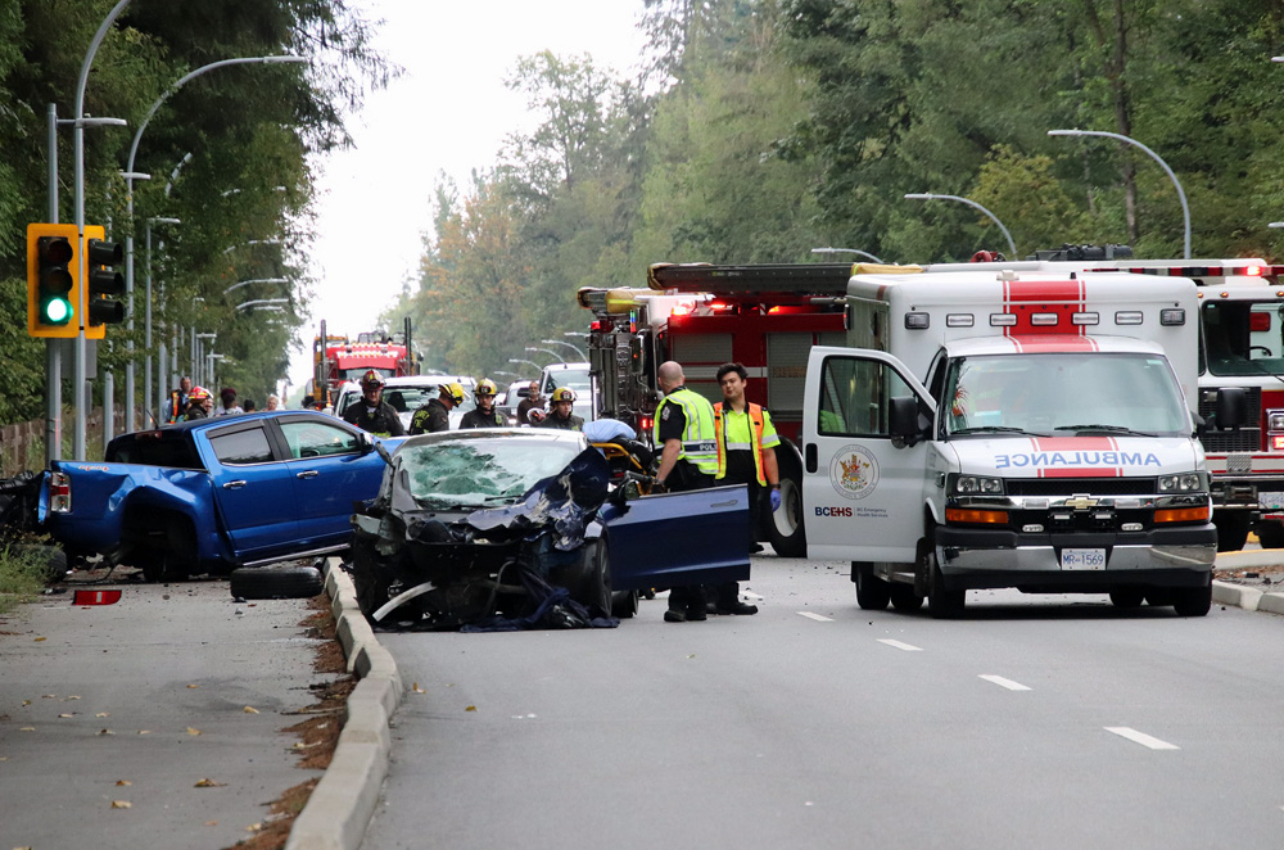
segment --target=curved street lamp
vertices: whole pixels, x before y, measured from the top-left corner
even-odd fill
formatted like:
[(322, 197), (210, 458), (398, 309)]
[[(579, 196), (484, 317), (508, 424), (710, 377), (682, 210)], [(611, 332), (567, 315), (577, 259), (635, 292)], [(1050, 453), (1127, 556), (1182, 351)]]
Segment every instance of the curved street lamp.
[(553, 344), (566, 346), (574, 350), (581, 360), (586, 361), (588, 360), (587, 354), (580, 348), (568, 342), (550, 339), (542, 339), (541, 342), (547, 344)]
[(979, 203), (963, 197), (954, 195), (929, 193), (912, 193), (903, 195), (905, 199), (924, 200), (950, 200), (965, 204), (978, 210), (987, 216), (999, 227), (1009, 244), (1010, 251), (1013, 259), (1017, 259), (1017, 254), (1015, 244), (1008, 230), (1000, 220), (991, 212)]
[(526, 346), (524, 350), (528, 353), (545, 353), (556, 359), (559, 363), (564, 363), (566, 362), (562, 356), (555, 352), (549, 349), (541, 348), (530, 346)]
[(540, 364), (530, 360), (515, 358), (509, 358), (507, 362), (514, 364), (527, 364), (533, 367), (538, 371), (542, 372), (543, 368)]
[(811, 253), (818, 254), (851, 253), (859, 255), (878, 263), (884, 263), (881, 259), (870, 253), (858, 249), (854, 249), (830, 247), (820, 247), (811, 249)]
[(281, 284), (288, 285), (291, 281), (287, 278), (271, 278), (251, 279), (239, 282), (228, 287), (223, 290), (223, 294), (225, 295), (234, 290), (252, 284)]
[(1124, 135), (1110, 132), (1073, 129), (1048, 130), (1048, 136), (1094, 136), (1114, 139), (1141, 149), (1158, 163), (1171, 180), (1178, 194), (1183, 213), (1184, 225), (1184, 259), (1191, 258), (1191, 218), (1186, 196), (1180, 182), (1174, 172), (1160, 156), (1141, 142)]

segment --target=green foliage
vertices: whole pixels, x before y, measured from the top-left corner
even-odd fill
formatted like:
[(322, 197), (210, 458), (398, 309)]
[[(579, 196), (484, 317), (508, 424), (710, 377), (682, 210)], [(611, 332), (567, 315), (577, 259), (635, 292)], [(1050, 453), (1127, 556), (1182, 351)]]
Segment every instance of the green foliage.
[(17, 543), (0, 544), (0, 614), (10, 611), (18, 604), (40, 592), (49, 578), (49, 569), (47, 549), (37, 546), (29, 546)]

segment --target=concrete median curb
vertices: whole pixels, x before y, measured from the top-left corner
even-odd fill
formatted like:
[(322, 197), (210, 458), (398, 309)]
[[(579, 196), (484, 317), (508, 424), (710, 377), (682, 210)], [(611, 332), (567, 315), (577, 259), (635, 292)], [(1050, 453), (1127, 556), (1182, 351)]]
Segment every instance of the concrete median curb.
[(1260, 611), (1284, 615), (1284, 593), (1276, 592), (1268, 592), (1232, 583), (1214, 580), (1213, 585), (1213, 599), (1215, 603), (1234, 606), (1249, 611)]
[(330, 764), (292, 828), (285, 850), (357, 850), (377, 803), (388, 767), (391, 744), (389, 721), (402, 699), (403, 687), (394, 658), (379, 643), (358, 606), (352, 581), (335, 558), (326, 561), (326, 588), (335, 618), (337, 634), (348, 660), (348, 667), (360, 680), (347, 701), (345, 722)]

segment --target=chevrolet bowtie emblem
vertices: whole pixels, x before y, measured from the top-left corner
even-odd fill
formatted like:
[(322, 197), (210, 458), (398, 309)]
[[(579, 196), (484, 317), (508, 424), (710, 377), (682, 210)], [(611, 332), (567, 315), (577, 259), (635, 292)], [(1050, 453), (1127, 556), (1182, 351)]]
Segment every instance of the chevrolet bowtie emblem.
[(1066, 500), (1065, 506), (1078, 510), (1082, 510), (1097, 506), (1099, 502), (1099, 500), (1083, 495), (1076, 494), (1073, 498)]

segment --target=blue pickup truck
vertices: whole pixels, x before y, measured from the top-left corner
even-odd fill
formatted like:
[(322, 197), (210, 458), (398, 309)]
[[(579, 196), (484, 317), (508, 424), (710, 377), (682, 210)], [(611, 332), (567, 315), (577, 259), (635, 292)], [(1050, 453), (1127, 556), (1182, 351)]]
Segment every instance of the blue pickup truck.
[[(191, 422), (121, 435), (109, 444), (105, 462), (53, 461), (41, 494), (40, 512), (48, 530), (72, 557), (102, 554), (110, 563), (137, 566), (152, 581), (268, 563), (281, 559), (338, 553), (350, 545), (352, 504), (375, 497), (386, 467), (370, 435), (328, 415), (304, 411), (274, 411)], [(400, 440), (384, 440), (390, 451)]]

